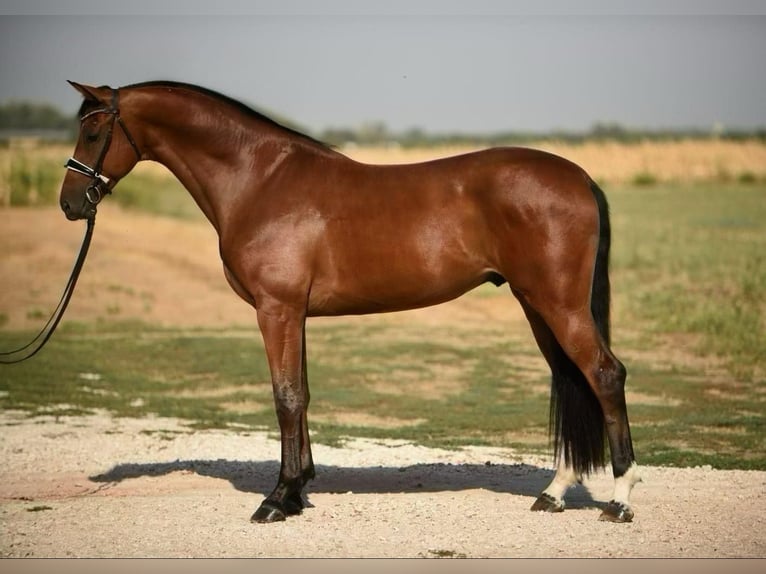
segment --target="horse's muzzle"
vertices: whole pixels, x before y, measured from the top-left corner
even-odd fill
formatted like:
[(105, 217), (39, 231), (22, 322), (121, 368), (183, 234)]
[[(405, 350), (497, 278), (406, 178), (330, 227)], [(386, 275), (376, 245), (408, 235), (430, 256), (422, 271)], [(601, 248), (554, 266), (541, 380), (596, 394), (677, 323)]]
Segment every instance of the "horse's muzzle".
[(70, 202), (62, 199), (60, 203), (61, 208), (68, 220), (75, 221), (85, 219), (90, 219), (94, 217), (96, 213), (96, 206), (88, 202), (83, 202), (79, 209), (72, 206)]

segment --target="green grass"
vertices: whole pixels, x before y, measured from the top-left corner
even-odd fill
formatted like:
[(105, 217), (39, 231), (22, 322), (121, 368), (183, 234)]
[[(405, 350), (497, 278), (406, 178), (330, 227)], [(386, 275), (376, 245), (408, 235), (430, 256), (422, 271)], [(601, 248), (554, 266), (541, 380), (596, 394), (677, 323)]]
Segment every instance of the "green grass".
[(60, 163), (45, 155), (38, 156), (33, 153), (23, 152), (18, 152), (13, 155), (7, 179), (7, 184), (10, 191), (10, 204), (16, 206), (50, 205), (57, 201), (63, 174), (63, 159)]
[[(5, 152), (8, 158), (9, 167), (6, 184), (10, 192), (10, 206), (34, 206), (57, 205), (62, 182), (66, 172), (63, 166), (68, 152), (60, 152), (55, 148), (42, 148), (35, 149), (22, 149)], [(190, 219), (202, 219), (203, 215), (187, 192), (178, 181), (167, 173), (137, 170), (121, 181), (108, 201), (115, 202), (125, 208), (166, 216)]]
[(724, 360), (735, 376), (753, 380), (764, 377), (766, 364), (766, 185), (714, 185), (687, 187), (625, 188), (609, 194), (614, 215), (614, 232), (613, 282), (618, 298), (625, 302), (626, 316), (621, 320), (647, 322), (652, 333), (682, 333), (698, 335), (701, 340), (695, 350), (702, 355), (714, 355)]
[[(453, 447), (470, 444), (509, 446), (528, 452), (547, 452), (547, 377), (538, 371), (519, 368), (520, 358), (534, 354), (533, 342), (510, 345), (501, 332), (486, 333), (469, 347), (458, 339), (445, 337), (440, 328), (421, 325), (357, 325), (340, 320), (340, 324), (311, 326), (308, 338), (312, 402), (310, 418), (315, 441), (336, 445), (346, 436), (402, 439), (430, 446)], [(135, 323), (103, 323), (97, 326), (65, 327), (34, 361), (4, 369), (0, 398), (1, 407), (39, 413), (81, 414), (105, 408), (117, 415), (140, 416), (150, 413), (187, 419), (199, 428), (214, 427), (265, 429), (277, 433), (265, 353), (256, 330), (191, 331), (162, 330)], [(642, 463), (674, 465), (707, 464), (720, 468), (766, 468), (762, 398), (754, 383), (709, 382), (701, 371), (654, 367), (631, 361), (629, 387), (643, 398), (629, 405), (637, 452)], [(343, 421), (349, 413), (376, 417), (370, 425)], [(9, 348), (20, 338), (3, 333), (0, 337), (2, 348)], [(382, 428), (374, 422), (381, 419), (400, 421), (402, 425)], [(428, 391), (435, 383), (449, 383), (450, 392)]]
[(164, 174), (154, 174), (150, 172), (135, 172), (121, 181), (110, 199), (127, 209), (132, 209), (169, 217), (189, 219), (203, 219), (203, 215), (189, 194), (177, 180)]
[[(613, 347), (629, 368), (628, 390), (636, 397), (628, 406), (639, 463), (670, 465), (709, 465), (719, 468), (766, 469), (764, 350), (766, 321), (766, 184), (688, 186), (652, 185), (607, 189), (613, 213)], [(469, 444), (512, 446), (526, 451), (547, 452), (548, 381), (545, 373), (529, 364), (541, 360), (528, 331), (508, 333), (498, 324), (456, 325), (451, 330), (425, 323), (383, 321), (373, 317), (360, 322), (341, 318), (309, 324), (308, 344), (312, 402), (309, 417), (317, 441), (336, 444), (346, 436), (402, 439), (432, 446), (454, 447)], [(46, 349), (29, 363), (0, 368), (0, 408), (75, 414), (104, 408), (118, 415), (140, 416), (149, 413), (185, 418), (197, 426), (276, 429), (269, 373), (260, 337), (256, 330), (172, 330), (108, 318), (94, 324), (65, 323)], [(505, 289), (480, 289), (467, 297), (501, 297), (510, 305), (516, 304)], [(1, 330), (0, 348), (7, 349), (24, 340), (26, 334)]]
[[(103, 407), (119, 415), (140, 415), (149, 412), (190, 419), (202, 427), (236, 425), (276, 429), (269, 372), (260, 336), (256, 331), (186, 331), (160, 330), (134, 323), (103, 323), (98, 326), (64, 327), (34, 361), (4, 368), (2, 408), (43, 412), (52, 405), (66, 405), (65, 412), (84, 412)], [(508, 361), (502, 339), (467, 350), (459, 343), (429, 342), (430, 334), (417, 327), (382, 327), (363, 334), (352, 325), (343, 334), (340, 327), (326, 325), (309, 328), (309, 356), (313, 411), (319, 415), (361, 413), (398, 421), (425, 420), (415, 427), (418, 443), (446, 446), (468, 443), (491, 444), (507, 432), (533, 430), (540, 434), (540, 447), (545, 446), (545, 418), (548, 397), (524, 390), (524, 380), (510, 380), (513, 370), (497, 368)], [(344, 435), (413, 439), (413, 427), (391, 428), (383, 432), (374, 426), (317, 422), (311, 427), (318, 431), (317, 439), (334, 444)], [(405, 391), (409, 385), (430, 384), (443, 373), (442, 360), (454, 365), (446, 376), (461, 392), (434, 395), (430, 400), (423, 391), (415, 401)], [(10, 348), (22, 338), (2, 333), (0, 339), (3, 348)], [(238, 403), (255, 406), (247, 413), (235, 408)], [(395, 371), (402, 380), (391, 380), (385, 374)], [(376, 385), (384, 380), (391, 389), (379, 390)], [(482, 424), (477, 427), (476, 412), (481, 412)], [(399, 337), (411, 338), (410, 343), (400, 343)], [(506, 395), (514, 395), (514, 400), (501, 400)]]

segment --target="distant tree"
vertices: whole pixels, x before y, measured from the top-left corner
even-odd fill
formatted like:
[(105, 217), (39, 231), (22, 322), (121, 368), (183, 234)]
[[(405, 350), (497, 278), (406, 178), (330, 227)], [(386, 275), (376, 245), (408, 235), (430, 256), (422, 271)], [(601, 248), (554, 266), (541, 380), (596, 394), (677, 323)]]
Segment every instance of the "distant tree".
[(357, 133), (353, 129), (347, 128), (327, 128), (320, 134), (319, 139), (331, 145), (337, 146), (341, 146), (349, 144), (356, 144), (359, 140)]
[(629, 131), (620, 124), (613, 122), (600, 122), (602, 123), (597, 123), (591, 128), (590, 136), (596, 139), (611, 139), (619, 141), (629, 139)]
[(12, 100), (0, 105), (0, 129), (13, 130), (69, 130), (75, 126), (75, 120), (72, 116), (63, 114), (55, 107), (49, 104)]
[(412, 127), (396, 138), (404, 147), (424, 147), (432, 144), (432, 140), (426, 132), (422, 128), (416, 127)]
[(359, 143), (366, 144), (380, 144), (388, 142), (391, 137), (384, 122), (376, 121), (362, 124), (357, 131)]

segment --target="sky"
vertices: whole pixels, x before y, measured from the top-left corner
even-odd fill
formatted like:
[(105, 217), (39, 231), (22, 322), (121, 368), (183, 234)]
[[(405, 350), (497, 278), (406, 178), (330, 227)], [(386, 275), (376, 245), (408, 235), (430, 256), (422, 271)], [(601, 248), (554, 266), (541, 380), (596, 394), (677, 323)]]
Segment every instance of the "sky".
[(766, 2), (753, 0), (596, 0), (503, 2), (499, 0), (392, 0), (372, 2), (341, 0), (186, 1), (145, 0), (117, 3), (89, 0), (1, 0), (0, 5), (0, 103), (13, 99), (52, 103), (65, 112), (75, 114), (81, 98), (65, 81), (116, 87), (144, 81), (167, 79), (201, 85), (291, 120), (316, 133), (330, 127), (354, 127), (381, 121), (393, 132), (417, 127), (430, 132), (582, 131), (602, 122), (640, 128), (766, 128)]

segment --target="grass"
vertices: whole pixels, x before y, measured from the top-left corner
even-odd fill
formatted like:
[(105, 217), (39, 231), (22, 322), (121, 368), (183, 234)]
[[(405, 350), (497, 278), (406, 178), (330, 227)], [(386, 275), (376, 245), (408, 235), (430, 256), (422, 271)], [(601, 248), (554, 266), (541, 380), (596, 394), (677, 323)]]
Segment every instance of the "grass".
[[(70, 146), (52, 145), (36, 147), (0, 148), (0, 205), (31, 206), (53, 205), (57, 203), (61, 185), (65, 174), (64, 161), (73, 152)], [(142, 163), (127, 177), (120, 181), (119, 187), (110, 199), (125, 208), (155, 213), (166, 216), (186, 218), (202, 218), (200, 211), (178, 181), (158, 164)]]
[[(323, 323), (309, 328), (309, 375), (312, 382), (311, 426), (317, 441), (336, 445), (347, 436), (399, 439), (448, 448), (469, 444), (511, 446), (526, 452), (547, 453), (547, 377), (538, 370), (520, 369), (518, 357), (534, 355), (533, 342), (515, 342), (511, 349), (500, 331), (475, 337), (470, 348), (458, 339), (445, 337), (440, 326), (350, 323), (336, 325)], [(151, 413), (185, 419), (200, 427), (277, 430), (265, 353), (255, 330), (191, 331), (163, 330), (136, 323), (103, 323), (99, 325), (66, 326), (34, 361), (4, 368), (0, 402), (4, 409), (21, 409), (32, 413), (81, 414), (104, 408), (119, 416), (141, 416)], [(747, 381), (710, 380), (698, 369), (653, 366), (629, 360), (630, 389), (642, 398), (629, 404), (635, 442), (641, 463), (672, 465), (711, 465), (718, 468), (766, 469), (762, 385)], [(7, 349), (20, 340), (18, 334), (1, 333), (0, 344)], [(380, 420), (395, 421), (393, 425), (377, 425)]]
[[(766, 392), (766, 188), (760, 168), (712, 166), (717, 175), (706, 183), (667, 183), (669, 175), (644, 166), (626, 169), (624, 183), (604, 185), (612, 207), (613, 231), (614, 348), (629, 368), (629, 409), (639, 463), (766, 469), (766, 434), (763, 423)], [(525, 451), (547, 452), (547, 379), (529, 331), (509, 333), (501, 324), (457, 325), (451, 331), (429, 323), (337, 320), (309, 325), (309, 374), (312, 384), (311, 427), (318, 442), (337, 443), (347, 436), (387, 437), (446, 447), (473, 444), (513, 446)], [(244, 329), (196, 330), (163, 329), (137, 322), (120, 321), (118, 307), (94, 324), (65, 323), (46, 349), (30, 363), (0, 368), (0, 408), (77, 414), (105, 408), (117, 415), (140, 416), (150, 412), (183, 418), (204, 427), (276, 429), (268, 370), (258, 332)], [(122, 181), (113, 198), (135, 209), (182, 217), (201, 217), (187, 194), (156, 169), (145, 169)], [(14, 348), (27, 334), (0, 330), (0, 349)], [(478, 289), (467, 297), (500, 298), (514, 304), (505, 290)], [(28, 308), (28, 317), (43, 316), (40, 309)], [(0, 328), (8, 314), (0, 313)], [(747, 175), (718, 177), (722, 173)]]
[[(151, 412), (193, 420), (199, 427), (239, 426), (276, 429), (267, 361), (257, 333), (249, 330), (193, 331), (160, 330), (134, 323), (104, 323), (63, 328), (38, 360), (7, 368), (1, 385), (3, 408), (43, 412), (54, 404), (70, 413), (105, 408), (118, 415), (139, 415)], [(524, 381), (497, 380), (497, 364), (507, 361), (501, 340), (465, 350), (460, 342), (439, 341), (438, 333), (424, 332), (419, 326), (373, 327), (336, 326), (325, 324), (309, 329), (310, 377), (312, 381), (312, 411), (319, 415), (360, 413), (397, 422), (383, 433), (365, 423), (311, 423), (318, 440), (334, 444), (344, 435), (411, 439), (412, 428), (398, 424), (417, 419), (418, 442), (444, 446), (468, 442), (488, 444), (494, 440), (487, 435), (533, 429), (540, 434), (541, 448), (545, 446), (544, 428), (547, 397), (524, 389)], [(453, 395), (420, 393), (416, 402), (407, 393), (382, 390), (378, 384), (394, 367), (401, 380), (391, 382), (403, 390), (419, 381), (428, 386), (443, 370), (442, 361), (455, 361), (447, 377), (462, 391)], [(1, 334), (2, 348), (12, 347), (21, 337)], [(482, 411), (483, 425), (477, 429), (475, 420), (477, 410)], [(500, 401), (505, 394), (515, 394), (518, 401)]]
[(63, 171), (64, 155), (60, 158), (47, 147), (30, 149), (24, 148), (16, 149), (0, 148), (0, 201), (0, 205), (4, 203), (10, 205), (28, 206), (53, 204), (57, 201), (60, 185), (63, 178)]
[(614, 219), (615, 251), (613, 267), (629, 320), (647, 323), (651, 333), (686, 333), (700, 336), (694, 351), (706, 356), (716, 356), (725, 361), (734, 377), (763, 380), (766, 364), (766, 185), (706, 185), (618, 189), (610, 195)]
[(165, 216), (188, 219), (201, 219), (203, 215), (186, 191), (178, 181), (162, 170), (150, 169), (138, 169), (127, 178), (123, 180), (113, 194), (113, 200), (124, 208), (160, 214)]
[[(551, 140), (528, 144), (567, 158), (582, 166), (602, 185), (639, 185), (704, 183), (710, 181), (758, 185), (766, 181), (766, 142), (757, 139), (738, 141), (707, 139), (626, 143), (611, 141), (590, 141), (574, 144)], [(22, 142), (13, 146), (0, 148), (0, 205), (50, 205), (57, 201), (60, 186), (65, 173), (63, 164), (72, 153), (74, 145), (38, 145)], [(157, 164), (143, 162), (121, 181), (111, 200), (129, 208), (141, 209), (176, 217), (201, 217), (195, 205), (167, 170)], [(371, 163), (409, 163), (472, 151), (476, 148), (446, 146), (433, 148), (373, 148), (361, 147), (342, 151), (358, 160)]]
[[(738, 180), (742, 183), (756, 183), (766, 181), (766, 143), (760, 140), (730, 141), (712, 139), (702, 140), (690, 139), (686, 140), (621, 143), (614, 141), (587, 141), (577, 144), (553, 140), (535, 142), (527, 145), (560, 155), (580, 165), (605, 187), (617, 185), (642, 184), (680, 184), (701, 183), (713, 181), (727, 183)], [(361, 147), (345, 150), (356, 159), (370, 163), (407, 163), (473, 151), (471, 147), (450, 147), (413, 149), (397, 148), (374, 148)]]

